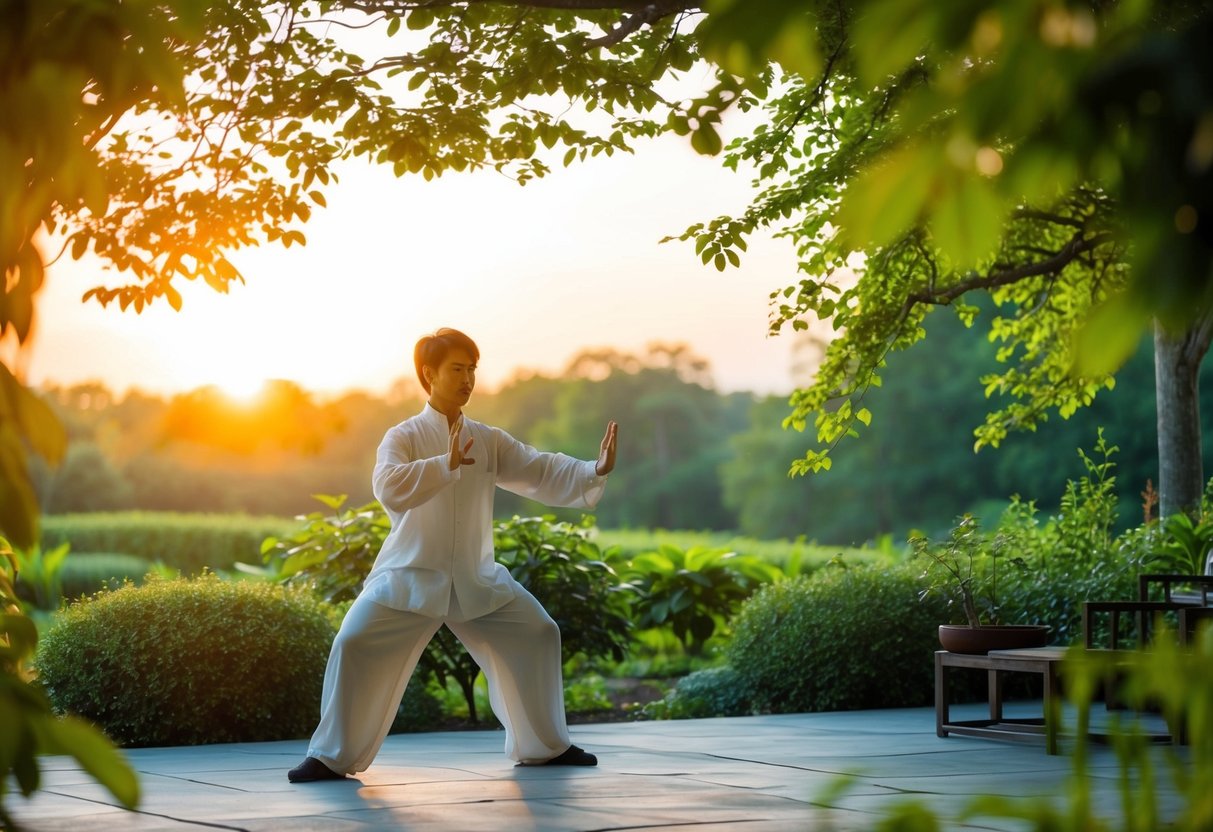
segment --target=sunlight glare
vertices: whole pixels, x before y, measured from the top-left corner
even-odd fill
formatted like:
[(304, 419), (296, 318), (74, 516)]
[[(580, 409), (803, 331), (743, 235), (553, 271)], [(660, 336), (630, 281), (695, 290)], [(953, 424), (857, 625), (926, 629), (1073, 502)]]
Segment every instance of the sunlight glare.
[(216, 385), (227, 398), (240, 405), (251, 405), (264, 394), (268, 381), (267, 379), (255, 373), (244, 375), (234, 374), (216, 382)]

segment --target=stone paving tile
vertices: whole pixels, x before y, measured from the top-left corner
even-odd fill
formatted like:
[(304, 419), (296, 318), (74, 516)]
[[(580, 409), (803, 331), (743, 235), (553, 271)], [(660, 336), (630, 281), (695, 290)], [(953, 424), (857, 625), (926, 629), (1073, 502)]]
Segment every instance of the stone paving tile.
[[(363, 832), (374, 830), (536, 830), (540, 832), (650, 830), (868, 830), (897, 802), (916, 796), (950, 817), (978, 794), (1062, 796), (1070, 765), (1066, 756), (1045, 756), (1042, 747), (963, 737), (936, 738), (932, 709), (575, 726), (574, 741), (600, 755), (600, 767), (588, 769), (515, 768), (503, 754), (500, 730), (390, 736), (373, 768), (346, 782), (288, 784), (285, 772), (304, 756), (306, 741), (158, 749), (131, 749), (126, 756), (140, 773), (145, 799), (137, 815), (112, 807), (112, 798), (67, 758), (48, 758), (43, 765), (46, 790), (28, 801), (10, 796), (7, 808), (33, 832), (88, 828), (89, 832), (179, 830), (199, 824), (222, 829)], [(1103, 747), (1092, 752), (1090, 785), (1097, 805), (1119, 807), (1115, 752)], [(1002, 820), (976, 819), (958, 828), (1009, 831), (1023, 828)], [(848, 791), (823, 798), (842, 772), (853, 772)], [(1166, 783), (1158, 791), (1160, 804), (1174, 813), (1178, 798)]]

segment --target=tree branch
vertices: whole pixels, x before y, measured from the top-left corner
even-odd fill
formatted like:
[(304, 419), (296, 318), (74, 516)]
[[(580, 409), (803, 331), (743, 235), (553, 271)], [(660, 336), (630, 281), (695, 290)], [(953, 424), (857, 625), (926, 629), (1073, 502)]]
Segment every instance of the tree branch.
[(1199, 364), (1213, 343), (1213, 310), (1207, 309), (1198, 318), (1193, 321), (1184, 340), (1183, 350), (1184, 360), (1195, 366)]
[(905, 302), (906, 308), (921, 303), (945, 305), (973, 289), (991, 289), (1013, 284), (1030, 277), (1057, 273), (1080, 256), (1112, 240), (1111, 233), (1100, 233), (1087, 237), (1079, 233), (1048, 259), (985, 275), (975, 275), (939, 291), (918, 292), (909, 294)]
[(416, 9), (449, 8), (462, 5), (487, 4), (574, 11), (588, 11), (617, 10), (622, 12), (645, 13), (648, 9), (659, 7), (664, 10), (664, 14), (701, 10), (701, 0), (662, 0), (658, 2), (651, 0), (349, 0), (335, 4), (335, 8), (348, 8), (369, 14), (378, 13), (398, 13)]
[(619, 24), (603, 36), (589, 40), (585, 44), (587, 48), (608, 47), (616, 44), (644, 25), (652, 23), (664, 17), (688, 11), (686, 0), (665, 0), (665, 2), (653, 2), (623, 18)]

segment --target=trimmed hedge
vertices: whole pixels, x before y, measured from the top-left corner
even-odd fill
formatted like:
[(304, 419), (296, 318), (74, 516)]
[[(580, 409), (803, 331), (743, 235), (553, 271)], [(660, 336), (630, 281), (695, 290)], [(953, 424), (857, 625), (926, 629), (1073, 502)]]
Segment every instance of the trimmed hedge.
[(48, 549), (67, 541), (75, 552), (119, 552), (139, 556), (151, 562), (160, 561), (188, 575), (196, 575), (207, 569), (230, 569), (238, 562), (262, 564), (261, 543), (266, 537), (289, 535), (298, 523), (294, 519), (234, 514), (207, 514), (164, 512), (131, 511), (117, 512), (50, 515), (42, 519), (42, 546)]
[(781, 713), (929, 705), (933, 689), (933, 652), (938, 649), (937, 625), (948, 620), (945, 603), (930, 596), (920, 601), (921, 580), (907, 567), (826, 568), (809, 576), (764, 587), (744, 605), (734, 622), (734, 639), (728, 649), (729, 660), (755, 711)]
[(107, 588), (116, 588), (129, 581), (136, 584), (140, 584), (151, 569), (151, 563), (145, 559), (132, 555), (113, 553), (70, 553), (64, 562), (59, 574), (62, 590), (62, 597), (70, 601), (86, 596)]
[(40, 681), (57, 711), (76, 714), (96, 723), (114, 740), (126, 746), (184, 745), (300, 738), (309, 735), (317, 723), (324, 670), (335, 631), (322, 603), (306, 592), (263, 582), (225, 582), (210, 574), (192, 580), (151, 578), (144, 586), (105, 591), (65, 609), (41, 642), (34, 662)]

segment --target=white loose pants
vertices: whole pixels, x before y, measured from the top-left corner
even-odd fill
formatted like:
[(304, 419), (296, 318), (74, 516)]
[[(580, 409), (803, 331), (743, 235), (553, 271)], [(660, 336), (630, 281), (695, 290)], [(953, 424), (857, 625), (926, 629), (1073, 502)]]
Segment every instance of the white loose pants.
[(406, 686), (425, 647), (443, 624), (449, 627), (487, 676), (491, 707), (505, 729), (505, 755), (518, 762), (541, 763), (563, 753), (571, 744), (564, 712), (560, 633), (556, 624), (531, 594), (518, 585), (516, 598), (483, 617), (457, 622), (457, 599), (452, 597), (452, 614), (443, 620), (384, 606), (359, 596), (350, 608), (333, 643), (323, 685), (320, 722), (306, 752), (337, 772), (349, 774), (367, 770), (379, 750), (393, 721)]

